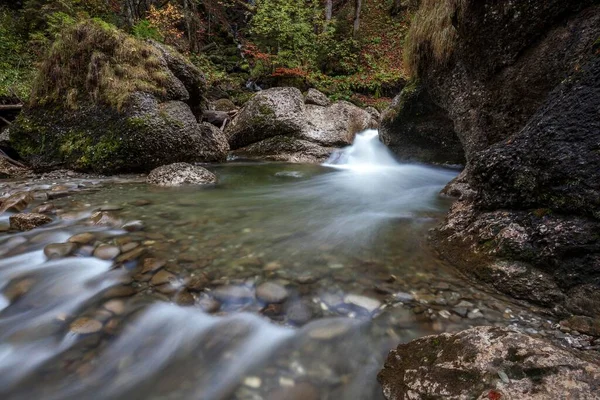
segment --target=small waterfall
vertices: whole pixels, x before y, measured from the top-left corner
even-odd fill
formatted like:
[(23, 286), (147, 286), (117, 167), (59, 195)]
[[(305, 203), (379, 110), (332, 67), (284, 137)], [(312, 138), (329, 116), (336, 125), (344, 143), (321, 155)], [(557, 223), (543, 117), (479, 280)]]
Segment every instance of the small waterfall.
[(339, 168), (361, 170), (385, 167), (394, 167), (399, 165), (390, 151), (379, 139), (379, 134), (377, 130), (370, 129), (356, 135), (354, 142), (351, 146), (335, 151), (324, 165)]

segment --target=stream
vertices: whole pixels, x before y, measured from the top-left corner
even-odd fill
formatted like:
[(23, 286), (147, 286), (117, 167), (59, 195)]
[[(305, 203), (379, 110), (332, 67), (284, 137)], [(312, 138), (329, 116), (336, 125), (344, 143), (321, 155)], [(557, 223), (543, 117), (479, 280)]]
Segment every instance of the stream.
[[(427, 235), (452, 204), (438, 193), (459, 172), (455, 170), (398, 162), (379, 141), (376, 130), (359, 133), (353, 146), (335, 153), (325, 165), (306, 165), (240, 161), (205, 166), (220, 178), (216, 186), (164, 188), (147, 186), (139, 176), (105, 178), (48, 176), (36, 181), (2, 183), (4, 194), (27, 190), (37, 197), (30, 207), (50, 202), (56, 210), (52, 223), (24, 234), (6, 230), (0, 236), (0, 399), (237, 399), (241, 400), (326, 399), (383, 399), (376, 377), (389, 350), (401, 343), (430, 334), (456, 331), (479, 325), (517, 326), (533, 335), (543, 335), (554, 324), (530, 308), (524, 308), (499, 295), (480, 290), (436, 258), (427, 245)], [(7, 225), (8, 215), (0, 217), (0, 224)]]

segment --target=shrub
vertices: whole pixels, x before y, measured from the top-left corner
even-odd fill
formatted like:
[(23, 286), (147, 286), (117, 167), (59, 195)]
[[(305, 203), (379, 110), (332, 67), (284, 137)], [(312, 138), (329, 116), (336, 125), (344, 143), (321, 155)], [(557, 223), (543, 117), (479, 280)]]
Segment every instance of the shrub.
[(158, 41), (162, 42), (164, 39), (159, 30), (148, 21), (144, 19), (145, 20), (141, 20), (132, 27), (132, 32), (134, 36), (140, 39), (149, 39)]

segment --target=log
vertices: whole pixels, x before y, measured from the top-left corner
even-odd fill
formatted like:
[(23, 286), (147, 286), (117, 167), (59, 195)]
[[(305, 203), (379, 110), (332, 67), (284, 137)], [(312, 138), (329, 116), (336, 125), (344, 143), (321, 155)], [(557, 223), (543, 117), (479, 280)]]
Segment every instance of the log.
[(13, 104), (11, 105), (0, 105), (0, 111), (17, 111), (22, 109), (23, 108), (23, 104)]

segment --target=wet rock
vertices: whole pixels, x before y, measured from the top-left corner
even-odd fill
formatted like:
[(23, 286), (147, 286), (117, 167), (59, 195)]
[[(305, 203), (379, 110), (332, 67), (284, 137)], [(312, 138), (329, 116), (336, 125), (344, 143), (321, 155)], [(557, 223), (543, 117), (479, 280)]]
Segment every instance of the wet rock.
[(54, 204), (52, 203), (47, 203), (38, 206), (32, 209), (32, 212), (35, 213), (52, 215), (56, 214), (56, 208)]
[(286, 308), (285, 312), (288, 320), (292, 323), (298, 325), (303, 325), (309, 322), (313, 318), (313, 314), (312, 310), (310, 306), (302, 302), (295, 302)]
[(113, 314), (118, 315), (122, 315), (125, 310), (125, 302), (121, 300), (110, 300), (104, 304), (104, 308), (109, 311)]
[(136, 248), (130, 251), (126, 252), (122, 254), (116, 258), (116, 262), (120, 263), (124, 263), (136, 260), (142, 256), (146, 251), (146, 248), (142, 247), (136, 247)]
[(209, 281), (209, 279), (204, 275), (195, 275), (197, 276), (190, 277), (185, 284), (188, 289), (194, 291), (200, 291), (204, 289), (208, 285)]
[(326, 107), (332, 103), (327, 96), (321, 92), (315, 89), (311, 88), (307, 92), (305, 96), (305, 104), (309, 104)]
[(315, 323), (311, 324), (311, 328), (308, 333), (309, 337), (316, 340), (321, 340), (325, 341), (340, 337), (346, 334), (350, 331), (352, 326), (345, 320), (341, 319), (330, 319), (326, 320), (320, 320)]
[(175, 296), (174, 300), (178, 305), (183, 306), (190, 306), (195, 304), (195, 299), (191, 293), (186, 290), (180, 290)]
[(144, 224), (142, 221), (136, 220), (137, 221), (133, 221), (125, 223), (122, 227), (125, 231), (130, 232), (136, 232), (144, 230)]
[(177, 163), (156, 168), (147, 176), (147, 183), (159, 186), (178, 186), (188, 184), (196, 185), (209, 184), (213, 184), (217, 182), (216, 176), (212, 173), (204, 168), (185, 163)]
[(403, 303), (408, 303), (414, 301), (414, 297), (412, 294), (403, 292), (395, 292), (392, 297), (394, 301), (400, 302)]
[(83, 245), (88, 244), (92, 242), (96, 239), (96, 236), (92, 233), (87, 232), (83, 233), (77, 234), (68, 239), (69, 242)]
[(82, 317), (77, 319), (71, 323), (69, 328), (71, 332), (78, 334), (90, 334), (95, 333), (101, 331), (103, 326), (101, 322), (97, 321), (97, 320), (86, 317)]
[(44, 255), (49, 259), (54, 259), (66, 257), (74, 253), (77, 249), (77, 245), (73, 243), (58, 243), (56, 244), (50, 244), (44, 247)]
[(118, 238), (123, 240), (117, 240), (116, 243), (120, 245), (121, 245), (121, 251), (125, 253), (137, 248), (140, 246), (140, 243), (132, 241), (130, 240), (133, 240), (129, 237), (125, 237), (127, 238)]
[(203, 298), (199, 300), (197, 304), (204, 312), (208, 313), (212, 313), (216, 312), (220, 309), (221, 305), (220, 302), (208, 297), (203, 297)]
[(375, 299), (369, 298), (369, 297), (352, 294), (344, 296), (344, 302), (367, 311), (367, 312), (371, 314), (378, 310), (381, 305), (381, 302)]
[(160, 270), (154, 275), (150, 281), (150, 285), (156, 286), (166, 284), (172, 284), (177, 282), (178, 280), (176, 275), (168, 271), (164, 270)]
[(145, 206), (152, 205), (153, 203), (152, 201), (144, 199), (137, 199), (139, 200), (135, 200), (130, 203), (132, 205), (140, 207)]
[(561, 327), (565, 327), (571, 330), (577, 331), (581, 333), (597, 337), (600, 337), (600, 319), (594, 319), (589, 317), (581, 316), (574, 316), (566, 320), (560, 322)]
[(119, 285), (121, 286), (116, 286), (111, 288), (104, 292), (103, 297), (106, 299), (115, 298), (128, 297), (133, 295), (137, 292), (136, 291), (133, 287), (126, 285)]
[(20, 192), (12, 195), (6, 199), (3, 200), (0, 209), (0, 213), (7, 212), (15, 212), (19, 213), (26, 209), (27, 207), (33, 200), (32, 194), (29, 192)]
[(36, 281), (31, 278), (26, 278), (15, 281), (9, 283), (1, 292), (5, 299), (9, 301), (9, 302), (13, 302), (25, 294), (35, 285)]
[(260, 300), (266, 303), (276, 303), (274, 304), (282, 303), (286, 301), (289, 295), (288, 291), (282, 286), (272, 282), (266, 282), (259, 285), (256, 289), (256, 297)]
[(92, 225), (111, 226), (115, 227), (120, 225), (121, 223), (120, 219), (116, 215), (111, 212), (107, 211), (97, 211), (91, 215), (90, 220), (89, 220)]
[(99, 211), (119, 211), (123, 209), (123, 207), (119, 205), (113, 204), (105, 204), (99, 208)]
[(433, 398), (456, 399), (546, 399), (556, 398), (593, 399), (598, 397), (600, 389), (595, 384), (600, 378), (600, 366), (586, 359), (584, 354), (558, 347), (547, 341), (502, 328), (488, 327), (479, 327), (453, 334), (444, 334), (422, 338), (399, 346), (389, 354), (384, 368), (377, 377), (382, 386), (385, 398), (389, 400)]
[(252, 290), (245, 286), (228, 285), (230, 286), (222, 286), (217, 288), (212, 291), (212, 295), (213, 295), (215, 299), (222, 303), (245, 303), (250, 302), (254, 300), (254, 294)]
[(326, 159), (335, 148), (350, 144), (355, 134), (376, 124), (369, 113), (348, 102), (341, 101), (325, 107), (311, 104), (304, 104), (304, 98), (298, 88), (280, 87), (261, 91), (246, 104), (228, 126), (225, 131), (234, 154), (242, 157), (259, 158), (280, 161), (303, 162), (317, 162)]
[(21, 213), (10, 216), (9, 220), (11, 229), (22, 231), (28, 231), (47, 224), (52, 222), (51, 218), (43, 214), (27, 213)]
[(166, 261), (162, 259), (150, 258), (146, 258), (143, 263), (143, 265), (141, 271), (142, 274), (153, 272), (165, 266), (166, 265)]
[(93, 253), (94, 257), (104, 260), (112, 260), (116, 258), (121, 253), (120, 249), (116, 246), (110, 245), (101, 245), (96, 248)]
[(267, 400), (317, 400), (322, 399), (318, 388), (307, 382), (303, 382), (295, 385), (287, 387), (283, 387), (276, 389), (268, 394)]

